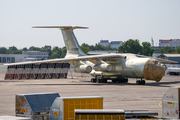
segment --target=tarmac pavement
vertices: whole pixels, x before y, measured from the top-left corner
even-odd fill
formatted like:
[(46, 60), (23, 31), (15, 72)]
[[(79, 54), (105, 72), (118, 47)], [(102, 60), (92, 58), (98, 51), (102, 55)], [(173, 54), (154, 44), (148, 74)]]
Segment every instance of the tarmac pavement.
[(6, 67), (2, 67), (0, 64), (0, 116), (8, 115), (15, 116), (15, 95), (18, 94), (42, 93), (59, 93), (62, 97), (85, 96), (103, 96), (104, 99), (103, 106), (106, 109), (113, 109), (136, 110), (149, 110), (153, 112), (158, 112), (159, 119), (162, 115), (162, 110), (160, 102), (162, 101), (162, 97), (171, 86), (180, 86), (180, 76), (170, 76), (168, 75), (164, 76), (162, 80), (158, 83), (151, 81), (146, 81), (146, 85), (136, 85), (136, 79), (129, 79), (129, 83), (113, 83), (109, 80), (108, 83), (90, 83), (90, 76), (85, 74), (77, 74), (73, 73), (73, 80), (70, 73), (68, 75), (68, 79), (52, 79), (30, 80), (4, 80), (4, 76), (6, 71)]

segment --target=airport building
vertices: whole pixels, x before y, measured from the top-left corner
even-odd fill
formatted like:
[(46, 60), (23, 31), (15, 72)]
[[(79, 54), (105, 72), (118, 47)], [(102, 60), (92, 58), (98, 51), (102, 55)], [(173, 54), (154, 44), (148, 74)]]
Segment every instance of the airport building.
[(12, 63), (19, 62), (23, 62), (22, 59), (22, 58), (26, 58), (29, 56), (27, 54), (21, 55), (23, 54), (0, 54), (0, 63)]
[(0, 54), (0, 63), (12, 63), (19, 62), (34, 61), (43, 60), (47, 60), (49, 55), (49, 52), (32, 51), (23, 51), (22, 54)]
[(45, 52), (35, 51), (23, 51), (22, 54), (27, 54), (28, 56), (28, 58), (36, 58), (38, 60), (47, 60), (49, 55), (49, 52)]
[(124, 42), (120, 41), (113, 41), (109, 42), (109, 40), (99, 40), (101, 41), (97, 44), (104, 46), (110, 46), (112, 48), (117, 48), (118, 50), (118, 47), (122, 46), (122, 43)]
[(165, 46), (171, 47), (175, 47), (180, 46), (180, 39), (171, 39), (167, 40), (159, 39), (159, 47), (167, 47)]

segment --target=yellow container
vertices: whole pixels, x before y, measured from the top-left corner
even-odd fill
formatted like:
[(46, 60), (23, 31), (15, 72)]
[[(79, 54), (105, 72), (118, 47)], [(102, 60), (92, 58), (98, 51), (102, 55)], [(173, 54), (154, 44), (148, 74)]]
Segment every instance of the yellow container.
[(121, 109), (85, 109), (87, 110), (79, 109), (75, 109), (75, 120), (125, 120), (125, 111)]
[(75, 116), (74, 111), (76, 109), (103, 109), (103, 97), (99, 96), (87, 96), (85, 97), (57, 97), (51, 107), (50, 114), (50, 120), (74, 120), (74, 114)]

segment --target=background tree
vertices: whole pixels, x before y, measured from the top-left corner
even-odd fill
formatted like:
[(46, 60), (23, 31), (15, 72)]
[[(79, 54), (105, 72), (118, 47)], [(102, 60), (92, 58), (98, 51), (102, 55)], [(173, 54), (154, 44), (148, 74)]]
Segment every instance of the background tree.
[(177, 46), (179, 47), (175, 47), (177, 48), (175, 49), (177, 53), (179, 53), (180, 55), (180, 46)]
[(0, 50), (0, 54), (6, 54), (7, 53), (7, 49), (5, 47), (1, 47)]
[(89, 47), (86, 47), (82, 45), (80, 46), (82, 50), (86, 55), (90, 50), (89, 49)]
[(40, 51), (42, 49), (38, 47), (31, 46), (29, 49), (29, 51)]
[(66, 47), (63, 47), (62, 49), (62, 53), (60, 57), (60, 58), (64, 58), (65, 57), (67, 52)]
[(154, 51), (154, 49), (150, 48), (151, 44), (148, 42), (142, 42), (142, 49), (141, 54), (147, 56), (152, 56), (152, 55)]
[(6, 53), (9, 54), (22, 54), (22, 51), (17, 49), (15, 46), (11, 46), (11, 48), (10, 46)]
[(52, 53), (49, 57), (49, 59), (57, 58), (61, 58), (60, 57), (62, 53), (62, 49), (57, 47), (58, 46), (54, 47), (52, 51), (51, 50)]
[(94, 50), (98, 50), (101, 51), (106, 50), (106, 47), (99, 44), (97, 44), (96, 43), (95, 48)]
[(140, 54), (142, 49), (141, 45), (139, 44), (139, 40), (135, 39), (137, 40), (130, 39), (125, 42), (123, 42), (122, 47), (121, 45), (118, 49), (118, 52), (129, 53)]
[(163, 48), (162, 48), (157, 51), (153, 52), (155, 53), (159, 53), (163, 54), (168, 53), (175, 53), (177, 51), (167, 46)]
[(27, 47), (25, 47), (21, 50), (24, 51), (28, 51)]
[(44, 52), (49, 52), (49, 56), (51, 56), (52, 52), (51, 50), (51, 46), (47, 45), (46, 45), (39, 50), (39, 51)]
[(167, 46), (165, 47), (164, 48), (164, 53), (170, 53), (174, 52), (174, 50)]

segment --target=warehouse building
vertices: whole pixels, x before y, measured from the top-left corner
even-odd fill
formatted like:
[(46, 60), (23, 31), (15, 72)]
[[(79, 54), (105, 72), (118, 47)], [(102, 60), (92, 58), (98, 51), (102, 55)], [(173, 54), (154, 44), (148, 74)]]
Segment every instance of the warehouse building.
[(27, 54), (21, 55), (23, 54), (0, 54), (0, 63), (9, 63), (22, 62), (22, 58), (26, 58), (29, 56)]
[(159, 39), (159, 45), (160, 47), (164, 47), (168, 46), (169, 47), (175, 47), (180, 46), (180, 39), (171, 39), (167, 40)]
[(109, 40), (99, 40), (101, 41), (97, 44), (104, 46), (110, 46), (112, 48), (117, 48), (118, 50), (118, 47), (122, 46), (122, 43), (124, 42), (120, 41), (113, 41), (109, 42)]
[(47, 60), (49, 55), (49, 52), (45, 52), (35, 51), (24, 51), (22, 52), (23, 56), (24, 54), (28, 55), (28, 58), (36, 58), (38, 60)]
[(19, 62), (34, 61), (43, 60), (47, 60), (49, 55), (49, 52), (32, 51), (23, 51), (22, 54), (0, 54), (0, 63), (12, 63)]

